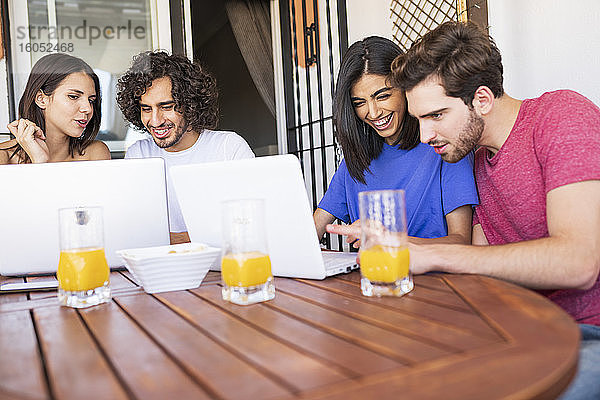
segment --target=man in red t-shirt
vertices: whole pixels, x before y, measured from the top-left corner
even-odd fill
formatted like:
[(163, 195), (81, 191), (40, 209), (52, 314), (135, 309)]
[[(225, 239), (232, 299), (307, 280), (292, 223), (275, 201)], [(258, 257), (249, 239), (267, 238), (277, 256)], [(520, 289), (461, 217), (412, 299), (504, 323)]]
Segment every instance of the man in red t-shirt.
[[(540, 291), (565, 309), (581, 325), (582, 337), (578, 375), (565, 394), (565, 398), (600, 399), (600, 109), (582, 95), (566, 90), (546, 93), (535, 99), (517, 100), (503, 92), (501, 56), (492, 38), (472, 23), (448, 22), (428, 33), (393, 64), (393, 81), (406, 92), (409, 112), (419, 120), (421, 141), (430, 145), (447, 162), (457, 162), (476, 148), (475, 169), (480, 202), (475, 211), (471, 245), (434, 244), (428, 245), (410, 244), (411, 270), (416, 274), (434, 271), (482, 274), (506, 280)], [(334, 227), (327, 231), (352, 235), (349, 227)]]
[(475, 159), (475, 172), (480, 199), (474, 218), (472, 243), (480, 246), (411, 246), (412, 269), (416, 274), (433, 270), (466, 273), (479, 273), (511, 281), (530, 288), (540, 290), (570, 313), (579, 322), (600, 327), (600, 109), (584, 97), (574, 92), (564, 90), (546, 93), (535, 99), (517, 100), (504, 93), (502, 82), (502, 67), (500, 53), (488, 35), (473, 24), (449, 22), (428, 33), (393, 65), (394, 81), (406, 91), (409, 112), (419, 119), (421, 141), (430, 145), (447, 162), (457, 162), (478, 146)]

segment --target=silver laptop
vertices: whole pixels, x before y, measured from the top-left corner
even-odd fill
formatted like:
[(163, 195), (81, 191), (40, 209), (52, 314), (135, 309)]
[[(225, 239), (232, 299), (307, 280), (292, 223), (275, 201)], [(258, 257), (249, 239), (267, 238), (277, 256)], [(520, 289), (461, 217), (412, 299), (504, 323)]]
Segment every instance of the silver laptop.
[(281, 155), (250, 159), (170, 167), (170, 174), (191, 240), (217, 247), (221, 247), (221, 202), (225, 200), (248, 198), (264, 198), (266, 203), (267, 237), (273, 273), (275, 276), (320, 279), (356, 268), (356, 253), (321, 252), (315, 228), (299, 161), (294, 155)]
[(110, 267), (122, 266), (122, 261), (115, 251), (121, 249), (163, 245), (169, 244), (165, 167), (163, 159), (138, 159), (132, 160), (90, 161), (0, 166), (0, 181), (5, 189), (2, 198), (0, 216), (0, 275), (21, 275), (56, 272), (59, 257), (58, 208), (80, 206), (99, 206), (103, 208), (105, 252)]

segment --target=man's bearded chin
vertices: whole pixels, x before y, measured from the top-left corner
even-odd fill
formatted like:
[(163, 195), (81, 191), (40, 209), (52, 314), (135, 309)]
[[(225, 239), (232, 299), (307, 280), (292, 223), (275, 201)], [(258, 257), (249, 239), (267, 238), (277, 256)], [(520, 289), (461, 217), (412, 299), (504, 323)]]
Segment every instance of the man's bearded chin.
[(460, 133), (454, 147), (454, 151), (442, 155), (443, 160), (450, 163), (455, 163), (461, 160), (470, 152), (474, 149), (481, 139), (482, 134), (485, 127), (485, 123), (482, 117), (478, 116), (474, 111), (471, 111), (467, 122), (463, 129)]
[(188, 123), (184, 123), (183, 125), (179, 126), (175, 133), (175, 135), (172, 139), (166, 138), (162, 139), (158, 139), (154, 137), (153, 138), (157, 146), (161, 148), (168, 148), (173, 146), (180, 142), (184, 135), (188, 129), (189, 125)]

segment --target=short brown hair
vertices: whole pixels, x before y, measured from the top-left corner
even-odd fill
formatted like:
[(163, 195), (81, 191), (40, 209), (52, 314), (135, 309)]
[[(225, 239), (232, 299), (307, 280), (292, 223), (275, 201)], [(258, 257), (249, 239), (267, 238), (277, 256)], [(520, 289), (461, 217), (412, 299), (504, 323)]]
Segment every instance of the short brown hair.
[(410, 90), (432, 75), (439, 78), (447, 96), (461, 98), (466, 105), (471, 107), (475, 92), (479, 86), (487, 86), (497, 98), (503, 96), (503, 69), (500, 53), (493, 39), (484, 31), (472, 22), (465, 23), (461, 22), (449, 21), (429, 32), (416, 42), (412, 46), (406, 54), (397, 58), (392, 65), (392, 78), (395, 85), (405, 90)]

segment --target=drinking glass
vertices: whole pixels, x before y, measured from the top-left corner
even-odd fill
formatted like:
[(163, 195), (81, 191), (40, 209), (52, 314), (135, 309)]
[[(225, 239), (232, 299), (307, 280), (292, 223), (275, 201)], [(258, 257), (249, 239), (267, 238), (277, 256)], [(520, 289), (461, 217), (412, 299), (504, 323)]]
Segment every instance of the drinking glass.
[(261, 199), (242, 199), (222, 202), (222, 228), (223, 234), (221, 271), (223, 283), (222, 294), (223, 299), (239, 305), (246, 305), (269, 300), (274, 298), (275, 291), (266, 237), (265, 210), (265, 202)]
[(110, 301), (111, 295), (109, 284), (109, 269), (106, 259), (104, 249), (102, 207), (77, 207), (75, 208), (64, 208), (59, 210), (59, 226), (60, 256), (57, 274), (59, 284), (58, 295), (59, 302), (63, 305), (78, 308), (82, 308)]
[(359, 253), (361, 276), (361, 291), (364, 296), (401, 296), (411, 291), (414, 286), (411, 274), (409, 270), (409, 252), (407, 246), (407, 229), (404, 190), (378, 190), (378, 191), (359, 192), (359, 205), (361, 233), (361, 244)]

